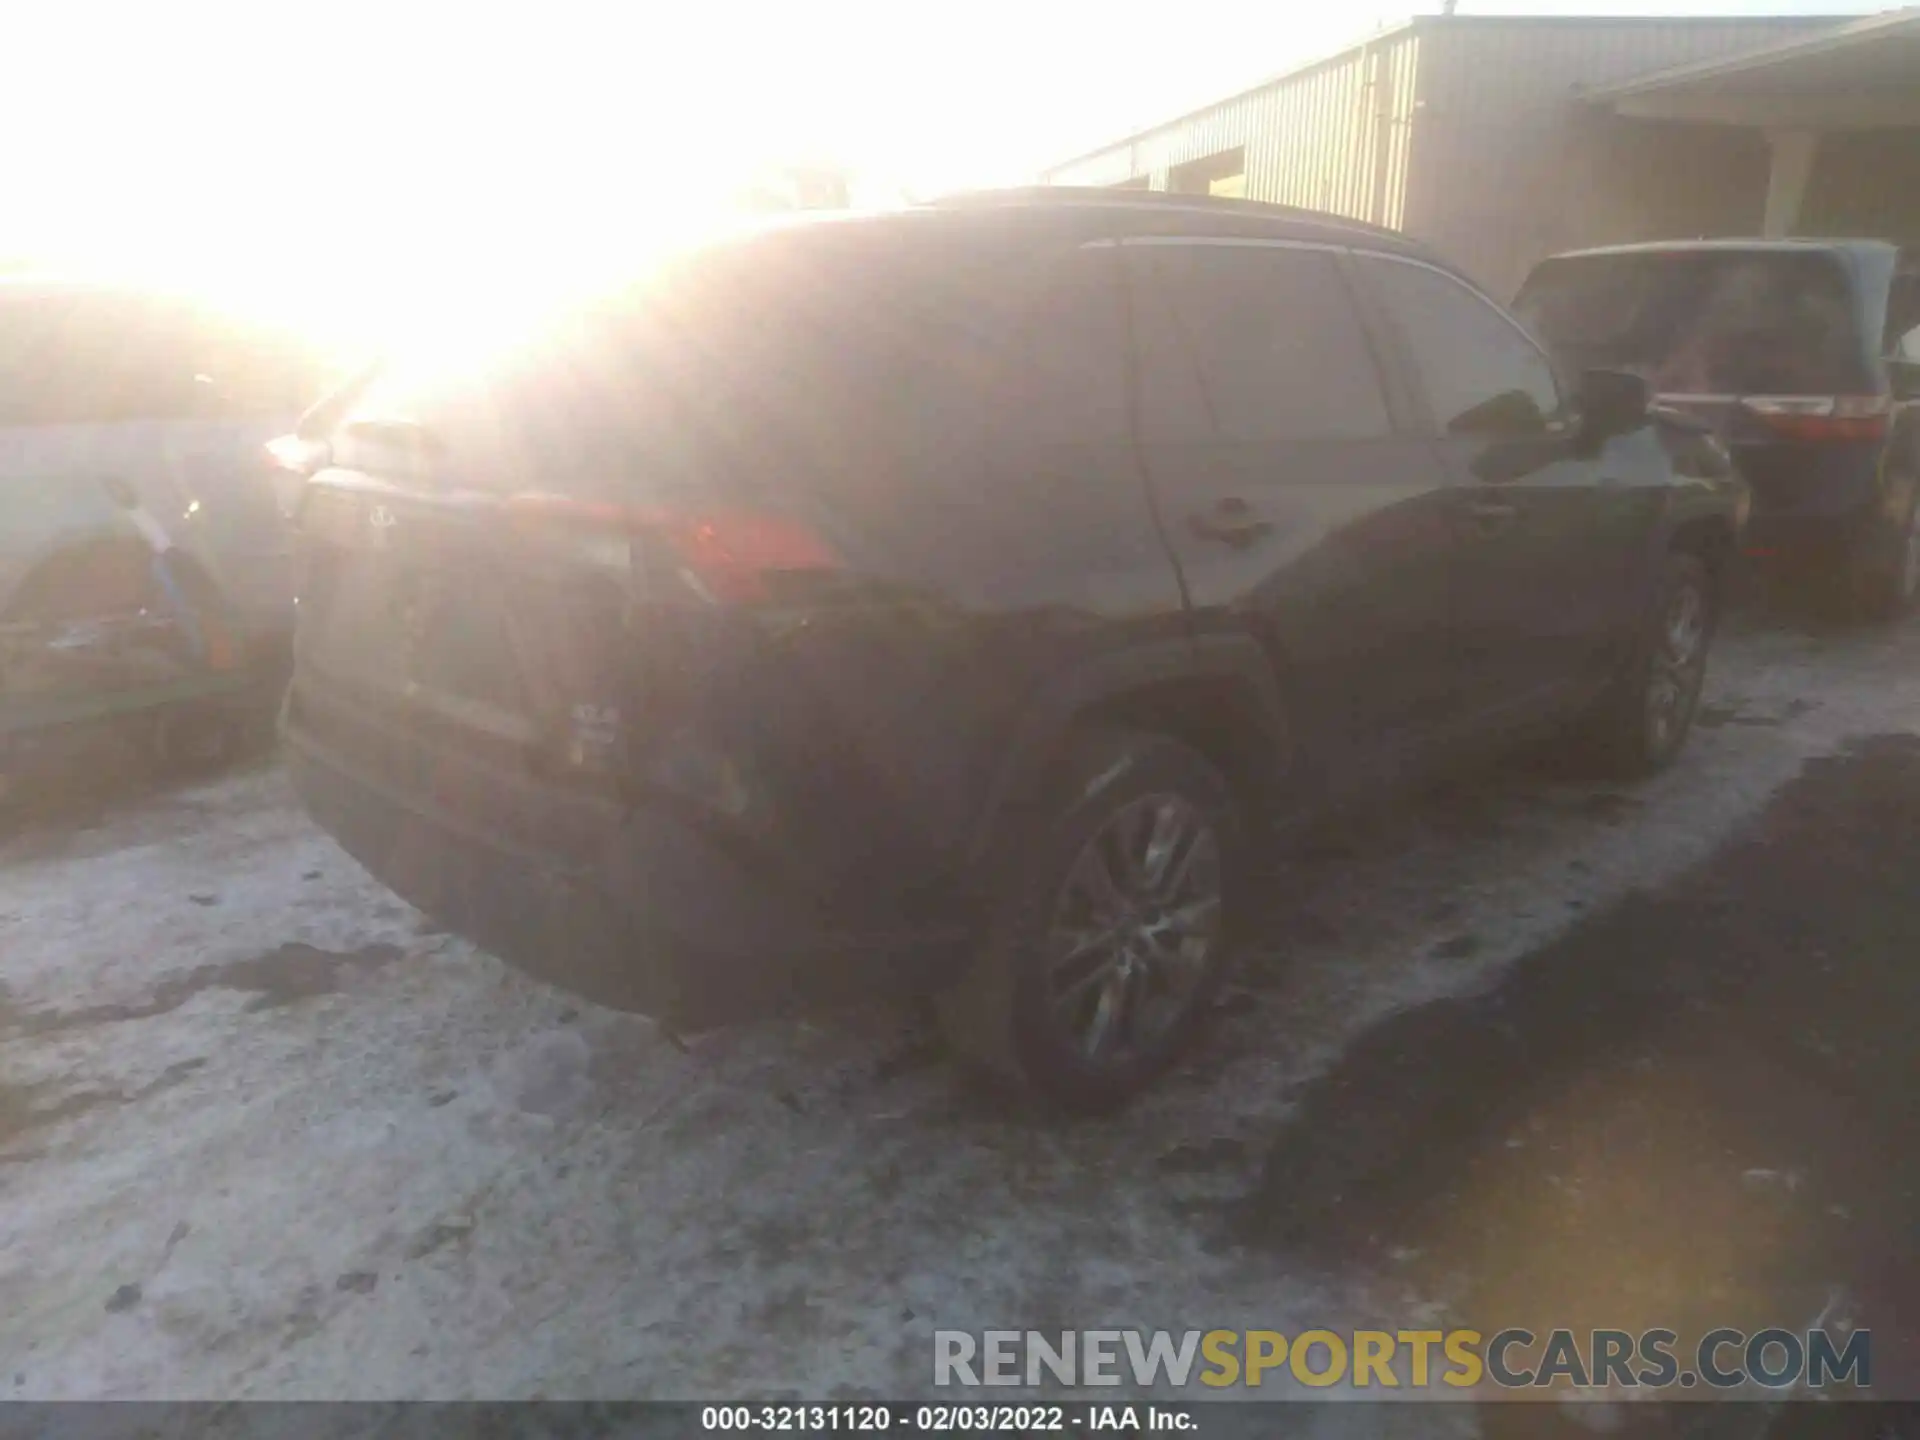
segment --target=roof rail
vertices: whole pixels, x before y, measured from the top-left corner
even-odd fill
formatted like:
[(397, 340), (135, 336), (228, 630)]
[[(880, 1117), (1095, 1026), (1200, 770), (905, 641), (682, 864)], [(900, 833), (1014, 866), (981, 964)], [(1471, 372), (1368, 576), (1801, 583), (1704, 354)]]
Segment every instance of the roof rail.
[(1294, 219), (1365, 234), (1409, 240), (1401, 231), (1340, 215), (1308, 208), (1239, 198), (1136, 189), (1117, 186), (1105, 187), (1039, 185), (975, 191), (958, 192), (926, 202), (940, 208), (1028, 204), (1083, 205), (1181, 210)]

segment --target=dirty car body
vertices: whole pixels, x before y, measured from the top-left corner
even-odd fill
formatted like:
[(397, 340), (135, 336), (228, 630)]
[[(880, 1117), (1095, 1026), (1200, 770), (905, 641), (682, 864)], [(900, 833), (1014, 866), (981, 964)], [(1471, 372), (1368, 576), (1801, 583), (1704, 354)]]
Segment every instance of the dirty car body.
[[(1639, 418), (1596, 440), (1531, 340), (1449, 267), (1396, 235), (1268, 206), (1021, 192), (895, 213), (784, 224), (695, 250), (634, 290), (571, 314), (486, 372), (463, 378), (393, 370), (320, 406), (302, 429), (312, 468), (300, 521), (308, 568), (285, 732), (297, 785), (313, 814), (394, 890), (516, 965), (603, 1002), (695, 1027), (828, 999), (942, 993), (967, 974), (1078, 734), (1113, 725), (1172, 737), (1226, 775), (1248, 815), (1278, 821), (1582, 711), (1619, 671), (1664, 554), (1684, 543), (1715, 559), (1732, 540), (1725, 478), (1676, 470), (1659, 425)], [(1482, 368), (1434, 384), (1463, 342)]]

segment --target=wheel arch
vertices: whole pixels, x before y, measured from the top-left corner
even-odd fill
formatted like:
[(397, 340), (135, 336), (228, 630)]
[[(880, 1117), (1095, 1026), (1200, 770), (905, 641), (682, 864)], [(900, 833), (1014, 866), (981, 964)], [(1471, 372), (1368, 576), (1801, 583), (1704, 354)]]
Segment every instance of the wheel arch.
[(1236, 635), (1154, 643), (1099, 657), (1050, 682), (1031, 703), (994, 780), (969, 843), (968, 858), (977, 863), (992, 853), (1010, 818), (1039, 799), (1073, 736), (1091, 727), (1132, 728), (1162, 733), (1190, 746), (1219, 768), (1236, 794), (1246, 795), (1256, 807), (1278, 801), (1291, 764), (1293, 740), (1272, 659), (1253, 637)]
[(1716, 585), (1723, 581), (1726, 568), (1735, 548), (1735, 532), (1730, 518), (1720, 513), (1696, 515), (1682, 519), (1672, 527), (1667, 539), (1666, 551), (1694, 555), (1707, 567), (1710, 576)]

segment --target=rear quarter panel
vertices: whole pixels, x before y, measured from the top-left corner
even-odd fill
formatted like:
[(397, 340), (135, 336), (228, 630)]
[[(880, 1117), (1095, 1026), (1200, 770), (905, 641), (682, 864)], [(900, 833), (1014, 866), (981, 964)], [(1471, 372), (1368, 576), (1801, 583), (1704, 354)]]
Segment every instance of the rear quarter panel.
[[(974, 884), (972, 845), (986, 811), (1000, 800), (1017, 741), (1048, 693), (1116, 655), (1189, 645), (1179, 581), (1160, 534), (1126, 424), (1115, 256), (1067, 246), (1019, 256), (1002, 271), (1004, 289), (982, 313), (977, 347), (947, 356), (939, 396), (893, 425), (842, 436), (808, 465), (807, 502), (849, 567), (840, 600), (808, 609), (740, 675), (755, 698), (715, 708), (717, 725), (753, 727), (749, 747), (787, 803), (793, 843), (805, 852), (821, 886), (855, 908), (876, 879), (911, 905), (918, 893), (963, 894)], [(1113, 387), (1093, 395), (1058, 368), (1075, 349), (1039, 313), (1054, 262), (1089, 266), (1083, 298), (1111, 304)]]

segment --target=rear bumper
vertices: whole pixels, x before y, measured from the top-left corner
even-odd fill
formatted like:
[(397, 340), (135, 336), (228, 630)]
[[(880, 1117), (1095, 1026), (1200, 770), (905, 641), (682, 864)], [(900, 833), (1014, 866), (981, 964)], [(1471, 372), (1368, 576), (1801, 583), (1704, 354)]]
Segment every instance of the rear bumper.
[(1804, 565), (1842, 564), (1851, 556), (1871, 526), (1879, 506), (1869, 504), (1847, 513), (1814, 515), (1766, 513), (1756, 510), (1749, 518), (1741, 537), (1741, 546), (1750, 559), (1764, 563)]
[(293, 782), (313, 817), (377, 878), (440, 923), (535, 978), (599, 1003), (694, 1029), (842, 1001), (925, 993), (957, 978), (974, 949), (975, 935), (959, 928), (850, 935), (822, 932), (799, 905), (758, 879), (694, 826), (669, 812), (540, 788), (444, 750), (410, 757), (413, 777), (432, 775), (433, 796), (417, 784), (396, 784), (393, 756), (337, 749), (300, 720), (300, 706), (290, 701), (283, 730)]
[(1755, 558), (1817, 563), (1845, 561), (1864, 534), (1869, 531), (1887, 498), (1879, 479), (1883, 447), (1879, 442), (1801, 443), (1777, 442), (1736, 446), (1735, 462), (1752, 493), (1752, 505), (1741, 543)]

